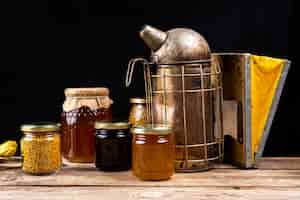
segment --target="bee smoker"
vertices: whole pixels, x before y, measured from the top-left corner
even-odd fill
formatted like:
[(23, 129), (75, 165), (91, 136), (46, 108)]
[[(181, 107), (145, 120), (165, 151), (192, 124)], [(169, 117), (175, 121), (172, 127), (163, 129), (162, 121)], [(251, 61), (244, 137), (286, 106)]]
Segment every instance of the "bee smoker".
[(191, 172), (207, 170), (211, 168), (215, 162), (220, 161), (223, 156), (222, 106), (222, 82), (221, 71), (217, 62), (212, 61), (209, 46), (204, 38), (198, 33), (190, 29), (181, 28), (177, 28), (164, 32), (147, 25), (140, 31), (140, 36), (152, 51), (150, 61), (143, 59), (133, 59), (129, 62), (127, 74), (126, 85), (129, 86), (130, 84), (134, 66), (140, 61), (144, 67), (145, 86), (147, 105), (147, 117), (150, 122), (156, 124), (166, 124), (172, 127), (175, 135), (176, 147), (176, 152), (175, 167), (177, 172)]

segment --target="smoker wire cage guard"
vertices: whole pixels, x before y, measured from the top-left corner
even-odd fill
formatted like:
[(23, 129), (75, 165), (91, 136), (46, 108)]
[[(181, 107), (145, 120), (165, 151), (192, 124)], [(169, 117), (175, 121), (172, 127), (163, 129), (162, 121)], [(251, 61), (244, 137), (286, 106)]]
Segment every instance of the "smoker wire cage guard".
[[(145, 88), (147, 104), (147, 122), (154, 124), (164, 124), (172, 127), (175, 135), (176, 151), (175, 168), (177, 172), (192, 172), (208, 170), (212, 168), (214, 163), (221, 161), (223, 158), (223, 139), (222, 108), (223, 104), (222, 83), (222, 74), (218, 63), (211, 60), (203, 60), (169, 63), (151, 63), (144, 59), (134, 59), (129, 62), (129, 66), (127, 74), (131, 78), (134, 66), (137, 62), (141, 62), (144, 67)], [(127, 85), (131, 84), (127, 80)]]

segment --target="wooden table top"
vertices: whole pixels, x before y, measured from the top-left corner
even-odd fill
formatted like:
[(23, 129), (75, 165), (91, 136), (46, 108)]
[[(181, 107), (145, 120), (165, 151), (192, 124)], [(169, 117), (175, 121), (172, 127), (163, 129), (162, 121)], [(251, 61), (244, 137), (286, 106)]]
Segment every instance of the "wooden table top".
[(57, 199), (61, 200), (78, 199), (82, 200), (107, 199), (111, 200), (118, 199), (124, 200), (131, 199), (172, 199), (198, 200), (205, 199), (220, 199), (224, 200), (247, 199), (263, 200), (270, 199), (300, 199), (300, 158), (263, 158), (259, 164), (259, 169), (246, 170), (242, 170), (229, 165), (220, 165), (215, 169), (209, 171), (196, 173), (177, 173), (171, 180), (158, 182), (152, 181), (141, 181), (134, 177), (130, 171), (109, 173), (97, 171), (92, 164), (84, 164), (64, 166), (60, 172), (56, 174), (48, 176), (34, 176), (23, 174), (20, 168), (20, 163), (0, 163), (0, 199), (6, 200), (29, 199), (37, 200), (50, 199)]

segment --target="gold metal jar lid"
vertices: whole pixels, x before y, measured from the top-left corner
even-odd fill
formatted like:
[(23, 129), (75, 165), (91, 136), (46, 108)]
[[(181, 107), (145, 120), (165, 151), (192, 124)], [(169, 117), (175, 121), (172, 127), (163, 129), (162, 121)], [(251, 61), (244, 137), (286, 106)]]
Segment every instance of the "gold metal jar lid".
[(66, 97), (83, 96), (108, 96), (109, 94), (109, 89), (104, 87), (96, 87), (94, 88), (66, 88), (64, 92)]
[(59, 123), (43, 122), (37, 122), (39, 123), (25, 124), (21, 126), (21, 131), (26, 132), (34, 133), (51, 132), (56, 132), (60, 130), (61, 125)]
[(131, 128), (131, 133), (136, 134), (141, 134), (158, 135), (167, 135), (172, 133), (172, 128), (169, 126), (161, 124), (147, 124), (144, 126), (135, 127)]
[(130, 98), (130, 103), (144, 104), (146, 103), (146, 102), (145, 98)]
[(101, 129), (114, 130), (125, 129), (129, 129), (130, 125), (128, 122), (95, 122), (95, 129)]

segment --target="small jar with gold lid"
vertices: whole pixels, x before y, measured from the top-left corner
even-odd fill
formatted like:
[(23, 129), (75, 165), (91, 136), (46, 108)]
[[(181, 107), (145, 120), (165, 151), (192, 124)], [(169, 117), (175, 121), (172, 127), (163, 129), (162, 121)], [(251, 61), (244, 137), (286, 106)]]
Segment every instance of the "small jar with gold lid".
[(174, 163), (175, 147), (173, 135), (172, 130), (170, 127), (163, 125), (147, 124), (143, 127), (134, 127), (130, 130), (133, 135), (132, 146), (132, 162), (133, 174), (139, 178), (143, 180), (165, 180), (170, 178), (174, 173)]
[(129, 170), (131, 167), (131, 136), (129, 132), (130, 124), (127, 122), (95, 122), (96, 135), (95, 133), (96, 140), (95, 138), (96, 159), (95, 164), (97, 169), (104, 171), (118, 171)]
[(24, 135), (21, 140), (21, 154), (23, 159), (22, 168), (23, 172), (35, 175), (42, 175), (54, 173), (58, 171), (61, 167), (62, 160), (61, 159), (61, 143), (59, 131), (60, 129), (60, 125), (55, 123), (36, 123), (32, 124), (26, 124), (21, 126), (21, 130)]
[(131, 105), (129, 117), (129, 121), (130, 123), (133, 127), (138, 126), (142, 126), (145, 124), (146, 118), (146, 100), (143, 98), (131, 98), (130, 101)]

